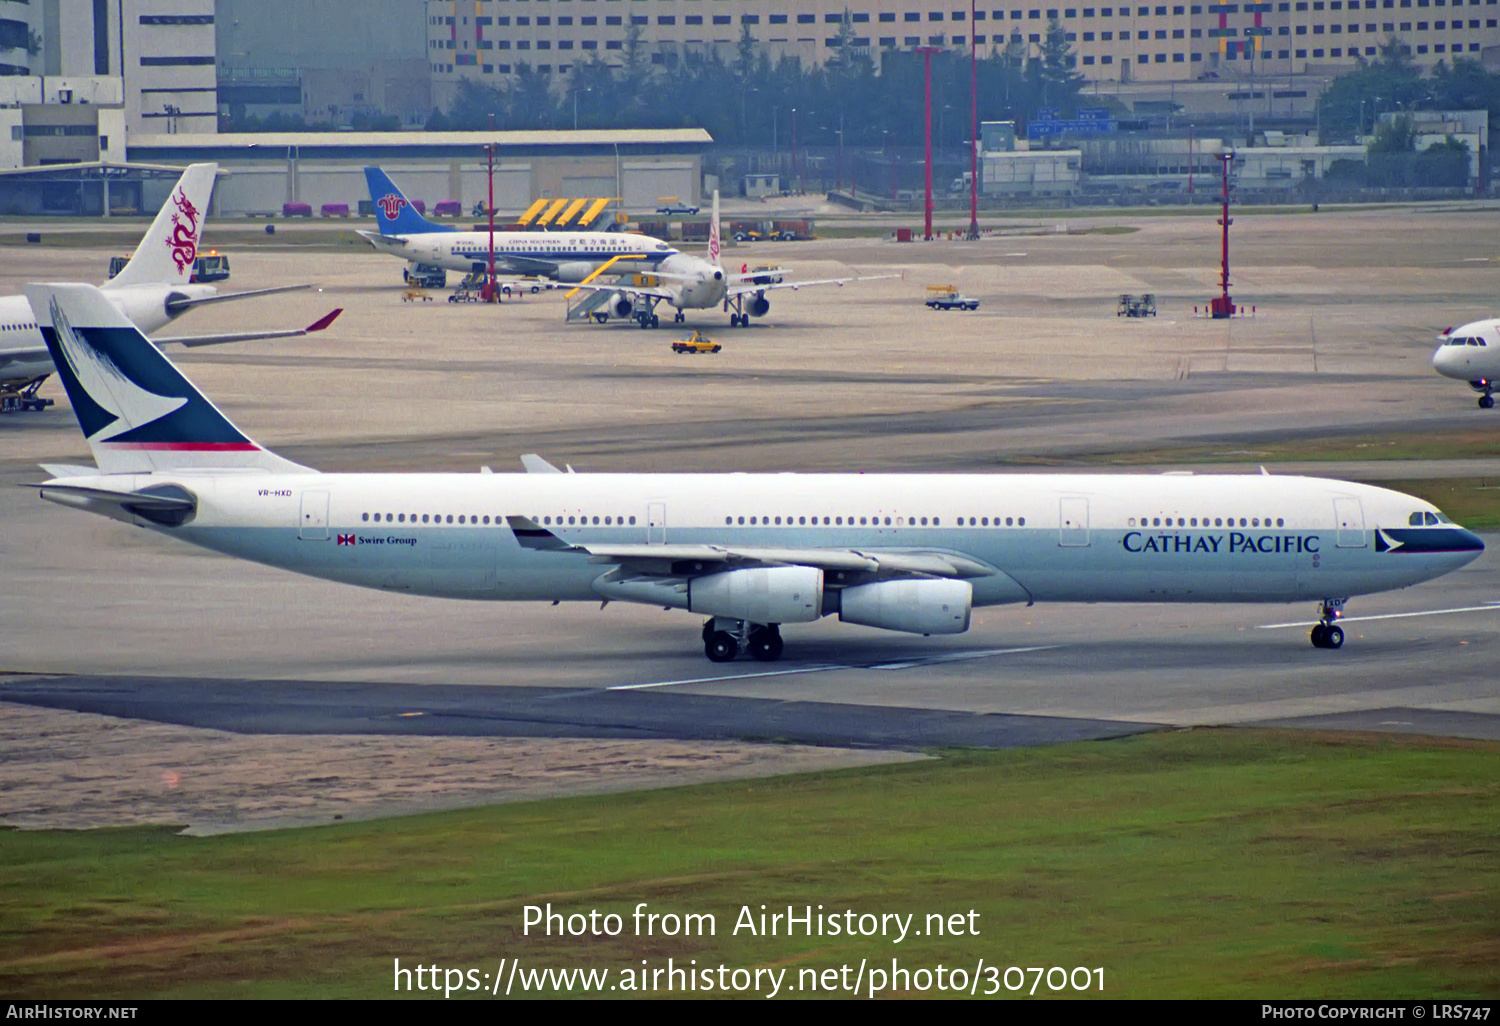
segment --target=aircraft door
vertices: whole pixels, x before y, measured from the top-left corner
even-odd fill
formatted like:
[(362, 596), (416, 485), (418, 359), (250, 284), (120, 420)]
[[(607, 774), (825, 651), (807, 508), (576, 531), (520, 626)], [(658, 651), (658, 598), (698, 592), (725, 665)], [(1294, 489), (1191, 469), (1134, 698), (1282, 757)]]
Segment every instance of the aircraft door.
[(1059, 547), (1086, 547), (1090, 545), (1089, 512), (1088, 498), (1083, 497), (1063, 497), (1060, 501)]
[(1367, 544), (1366, 539), (1364, 521), (1360, 500), (1353, 498), (1335, 498), (1334, 502), (1335, 520), (1337, 528), (1337, 547), (1342, 548), (1364, 548)]
[(652, 502), (648, 504), (647, 521), (647, 544), (665, 544), (666, 522), (665, 503), (659, 502)]
[(299, 538), (303, 540), (328, 540), (329, 491), (306, 491), (301, 494), (301, 515), (299, 523)]

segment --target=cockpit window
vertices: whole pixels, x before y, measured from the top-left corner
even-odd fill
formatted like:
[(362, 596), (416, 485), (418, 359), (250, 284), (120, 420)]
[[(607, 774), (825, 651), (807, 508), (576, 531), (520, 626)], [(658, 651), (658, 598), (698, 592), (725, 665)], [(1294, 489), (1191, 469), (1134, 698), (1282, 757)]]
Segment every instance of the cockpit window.
[(1437, 522), (1444, 524), (1453, 524), (1452, 520), (1440, 511), (1435, 514)]
[(1410, 514), (1408, 521), (1409, 526), (1422, 526), (1423, 520), (1423, 516), (1421, 512), (1414, 512)]
[(1439, 522), (1437, 515), (1431, 512), (1427, 512), (1425, 515), (1425, 522), (1427, 526), (1436, 526)]

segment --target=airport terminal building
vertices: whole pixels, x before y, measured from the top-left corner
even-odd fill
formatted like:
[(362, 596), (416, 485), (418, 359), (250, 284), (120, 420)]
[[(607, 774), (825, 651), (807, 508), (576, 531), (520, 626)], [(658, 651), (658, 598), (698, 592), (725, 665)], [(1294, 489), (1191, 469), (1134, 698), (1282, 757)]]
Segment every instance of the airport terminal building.
[(459, 201), (466, 213), (488, 196), (486, 145), (495, 145), (494, 200), (499, 212), (519, 212), (542, 197), (619, 197), (627, 209), (655, 209), (661, 196), (699, 203), (703, 155), (713, 140), (703, 129), (457, 132), (381, 132), (131, 135), (128, 145), (131, 162), (183, 165), (200, 161), (216, 161), (222, 172), (214, 197), (216, 215), (279, 214), (287, 203), (308, 204), (316, 213), (326, 205), (345, 204), (351, 212), (369, 199), (363, 167), (382, 166), (411, 198), (422, 199), (429, 208), (443, 199)]
[(968, 50), (971, 42), (983, 52), (1016, 43), (1038, 57), (1050, 19), (1058, 19), (1078, 59), (1077, 70), (1092, 82), (1186, 82), (1208, 77), (1240, 78), (1296, 74), (1336, 75), (1352, 69), (1359, 58), (1376, 56), (1380, 44), (1393, 36), (1410, 45), (1416, 61), (1426, 68), (1461, 56), (1500, 66), (1500, 0), (1281, 0), (1253, 3), (1166, 3), (1048, 7), (1031, 0), (985, 0), (973, 8), (950, 0), (687, 0), (427, 0), (427, 46), (435, 102), (446, 107), (463, 79), (492, 82), (524, 63), (546, 74), (567, 75), (574, 63), (596, 58), (620, 64), (628, 31), (635, 31), (653, 64), (669, 66), (684, 56), (716, 48), (728, 60), (746, 31), (773, 59), (788, 56), (815, 67), (838, 51), (844, 18), (848, 16), (854, 45), (873, 55), (932, 46)]

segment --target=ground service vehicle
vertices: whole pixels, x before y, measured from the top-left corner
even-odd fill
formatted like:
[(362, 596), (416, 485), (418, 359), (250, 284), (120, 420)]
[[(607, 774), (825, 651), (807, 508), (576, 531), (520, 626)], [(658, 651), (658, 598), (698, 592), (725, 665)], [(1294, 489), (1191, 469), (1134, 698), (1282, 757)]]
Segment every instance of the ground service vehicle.
[(417, 263), (409, 266), (403, 272), (404, 280), (407, 284), (421, 288), (444, 288), (447, 283), (447, 270), (435, 265)]
[(680, 354), (716, 353), (721, 352), (722, 346), (703, 335), (698, 330), (694, 330), (691, 335), (683, 339), (672, 343), (673, 351)]
[[(194, 269), (189, 279), (190, 283), (208, 283), (226, 280), (230, 277), (230, 264), (227, 256), (213, 252), (207, 255), (195, 257), (193, 265)], [(113, 256), (110, 261), (108, 277), (112, 280), (130, 260), (130, 256)]]
[(929, 286), (926, 304), (930, 309), (939, 310), (977, 310), (980, 301), (962, 295), (953, 285)]

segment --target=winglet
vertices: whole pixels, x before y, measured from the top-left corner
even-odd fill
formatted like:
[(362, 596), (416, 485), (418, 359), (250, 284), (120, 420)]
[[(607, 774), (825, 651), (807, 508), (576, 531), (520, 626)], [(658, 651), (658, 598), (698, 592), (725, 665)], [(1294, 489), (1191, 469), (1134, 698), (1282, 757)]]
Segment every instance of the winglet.
[(336, 308), (307, 327), (305, 331), (309, 333), (321, 331), (325, 329), (333, 323), (343, 311), (343, 308)]

